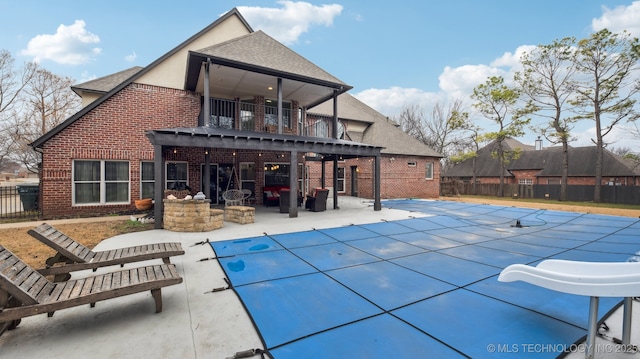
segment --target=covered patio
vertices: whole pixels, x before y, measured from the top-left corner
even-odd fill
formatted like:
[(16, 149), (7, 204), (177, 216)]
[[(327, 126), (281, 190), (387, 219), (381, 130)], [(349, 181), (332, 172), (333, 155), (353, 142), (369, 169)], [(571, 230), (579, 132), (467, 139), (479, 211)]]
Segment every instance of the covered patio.
[[(324, 188), (325, 178), (325, 164), (329, 161), (333, 162), (333, 168), (336, 172), (338, 160), (353, 158), (373, 158), (374, 173), (372, 186), (374, 190), (374, 210), (378, 212), (381, 208), (380, 195), (380, 161), (382, 147), (332, 138), (313, 137), (250, 131), (241, 131), (204, 126), (189, 128), (177, 128), (161, 129), (148, 131), (146, 135), (154, 148), (154, 196), (155, 204), (154, 209), (155, 229), (163, 228), (162, 216), (163, 212), (163, 196), (165, 181), (164, 165), (166, 160), (166, 153), (169, 149), (179, 147), (207, 149), (205, 153), (203, 192), (207, 198), (211, 198), (209, 176), (211, 154), (214, 150), (239, 149), (255, 151), (257, 156), (263, 152), (269, 152), (288, 153), (290, 165), (289, 182), (289, 188), (296, 188), (298, 176), (298, 163), (300, 155), (311, 153), (323, 163), (322, 177), (321, 181)], [(289, 218), (294, 218), (298, 216), (298, 209), (296, 201), (289, 201)], [(333, 202), (334, 210), (338, 208), (338, 195), (334, 190), (333, 195)], [(335, 173), (332, 177), (336, 188), (337, 177)]]

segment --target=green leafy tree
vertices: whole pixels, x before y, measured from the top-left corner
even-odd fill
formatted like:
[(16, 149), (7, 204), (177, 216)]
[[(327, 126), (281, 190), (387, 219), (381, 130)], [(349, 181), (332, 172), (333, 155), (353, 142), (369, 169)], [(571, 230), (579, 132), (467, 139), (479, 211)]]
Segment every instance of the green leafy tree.
[(524, 129), (531, 121), (527, 118), (523, 118), (523, 114), (517, 107), (521, 94), (521, 90), (517, 87), (505, 85), (503, 77), (498, 76), (488, 77), (486, 82), (477, 86), (473, 91), (471, 98), (475, 101), (473, 105), (479, 112), (484, 117), (494, 122), (497, 126), (497, 130), (488, 132), (482, 135), (486, 138), (495, 141), (496, 146), (493, 154), (498, 160), (500, 165), (499, 196), (504, 196), (504, 176), (506, 169), (506, 164), (512, 160), (517, 159), (520, 155), (520, 151), (516, 151), (506, 150), (503, 145), (504, 140), (511, 137), (518, 137), (524, 135)]
[(520, 60), (523, 66), (523, 70), (515, 74), (514, 79), (520, 85), (523, 94), (527, 101), (524, 111), (539, 116), (546, 120), (537, 130), (549, 141), (554, 144), (561, 143), (563, 154), (562, 176), (559, 200), (567, 201), (567, 193), (568, 171), (569, 166), (568, 143), (571, 139), (571, 131), (577, 119), (566, 114), (571, 109), (569, 101), (573, 95), (576, 69), (573, 61), (576, 38), (565, 38), (555, 41), (549, 45), (540, 45), (531, 51), (523, 55)]
[(603, 165), (603, 154), (605, 146), (604, 137), (612, 131), (620, 122), (635, 120), (638, 115), (634, 108), (636, 101), (634, 97), (640, 89), (637, 79), (638, 61), (640, 57), (640, 45), (637, 38), (632, 38), (628, 32), (616, 33), (604, 29), (578, 42), (575, 60), (576, 68), (581, 77), (575, 88), (576, 94), (573, 104), (578, 107), (578, 118), (594, 120), (595, 124), (596, 138), (592, 140), (596, 145), (594, 202), (601, 202), (602, 171)]

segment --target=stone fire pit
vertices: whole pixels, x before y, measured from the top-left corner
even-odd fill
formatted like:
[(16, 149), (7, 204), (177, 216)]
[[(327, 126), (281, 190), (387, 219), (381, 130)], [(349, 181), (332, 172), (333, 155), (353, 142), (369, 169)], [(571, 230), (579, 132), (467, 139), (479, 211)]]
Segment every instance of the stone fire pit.
[(180, 199), (164, 199), (164, 214), (163, 219), (164, 229), (179, 232), (205, 232), (215, 230), (223, 227), (224, 217), (224, 211), (219, 209), (210, 209), (210, 199), (199, 200), (189, 199), (190, 200)]

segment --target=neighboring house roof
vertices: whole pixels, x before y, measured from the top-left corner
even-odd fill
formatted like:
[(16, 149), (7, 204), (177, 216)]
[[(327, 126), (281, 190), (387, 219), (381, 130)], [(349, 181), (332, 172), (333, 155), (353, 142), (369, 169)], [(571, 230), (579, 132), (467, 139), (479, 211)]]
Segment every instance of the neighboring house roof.
[(140, 66), (135, 66), (128, 69), (112, 74), (95, 79), (72, 86), (71, 89), (79, 95), (81, 96), (83, 92), (104, 93), (103, 94), (108, 92), (134, 75), (144, 68)]
[[(537, 177), (562, 177), (563, 157), (562, 147), (550, 147), (539, 150), (535, 150), (534, 146), (525, 145), (514, 139), (507, 139), (503, 145), (505, 149), (510, 150), (518, 148), (523, 149), (520, 157), (507, 163), (505, 176), (512, 177), (511, 171), (538, 170)], [(568, 173), (569, 177), (595, 177), (595, 166), (596, 146), (586, 147), (568, 147), (569, 164)], [(636, 176), (640, 175), (640, 168), (635, 164), (605, 149), (603, 155), (603, 177), (615, 177)], [(500, 177), (500, 172), (499, 162), (492, 154), (496, 144), (493, 142), (478, 151), (476, 159), (476, 177)], [(473, 159), (468, 159), (444, 171), (443, 177), (473, 177)]]
[[(381, 153), (385, 154), (408, 155), (413, 155), (442, 158), (443, 155), (435, 151), (428, 146), (401, 130), (397, 124), (351, 95), (347, 93), (338, 96), (338, 104), (337, 108), (338, 118), (346, 123), (347, 134), (353, 140), (359, 142), (369, 143), (384, 147)], [(307, 112), (324, 116), (332, 116), (333, 112), (333, 99), (324, 103), (314, 107)], [(363, 132), (350, 130), (349, 122), (359, 122), (366, 126)]]
[[(253, 31), (236, 7), (227, 13), (221, 16), (211, 24), (199, 32), (195, 34), (167, 53), (139, 71), (107, 92), (106, 94), (82, 109), (78, 112), (30, 144), (34, 148), (40, 147), (51, 138), (95, 108), (115, 94), (126, 87), (174, 54), (178, 52), (195, 40), (232, 16), (237, 16), (247, 29), (251, 32)], [(106, 79), (111, 76), (105, 76)]]

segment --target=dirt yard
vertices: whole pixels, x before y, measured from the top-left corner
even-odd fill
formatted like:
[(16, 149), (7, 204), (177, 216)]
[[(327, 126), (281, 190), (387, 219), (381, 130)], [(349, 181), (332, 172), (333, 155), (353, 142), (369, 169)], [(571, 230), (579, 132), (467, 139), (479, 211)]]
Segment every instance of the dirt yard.
[[(93, 248), (102, 240), (121, 234), (152, 229), (154, 224), (143, 224), (126, 220), (110, 221), (56, 225), (55, 227), (70, 237), (77, 240), (89, 248)], [(26, 233), (31, 227), (23, 228), (16, 228), (0, 229), (0, 243), (31, 265), (37, 268), (42, 267), (46, 259), (56, 253)], [(640, 218), (640, 210), (634, 210), (610, 208), (604, 208), (585, 206), (565, 205), (554, 203), (530, 203), (506, 198), (500, 199), (443, 197), (442, 200), (456, 201), (507, 206), (548, 209), (553, 210), (622, 216)]]
[(602, 207), (585, 206), (562, 204), (555, 202), (543, 203), (518, 201), (510, 198), (496, 199), (461, 197), (442, 197), (441, 200), (457, 201), (464, 202), (508, 206), (545, 209), (552, 210), (584, 213), (610, 215), (619, 216), (639, 218), (640, 216), (640, 209), (626, 209)]
[[(107, 221), (84, 223), (56, 224), (55, 227), (62, 232), (86, 246), (92, 249), (103, 240), (121, 234), (153, 229), (153, 224), (144, 224), (137, 222), (126, 220), (116, 220), (114, 221)], [(56, 252), (29, 235), (27, 231), (31, 228), (35, 227), (35, 222), (33, 227), (11, 228), (4, 228), (0, 229), (0, 243), (27, 263), (35, 268), (42, 268), (47, 258), (54, 256)]]

